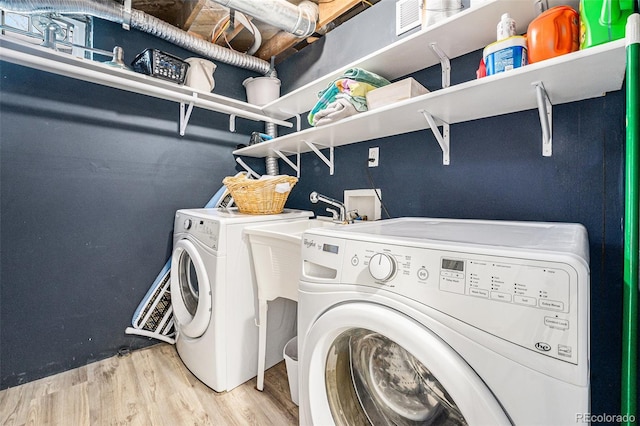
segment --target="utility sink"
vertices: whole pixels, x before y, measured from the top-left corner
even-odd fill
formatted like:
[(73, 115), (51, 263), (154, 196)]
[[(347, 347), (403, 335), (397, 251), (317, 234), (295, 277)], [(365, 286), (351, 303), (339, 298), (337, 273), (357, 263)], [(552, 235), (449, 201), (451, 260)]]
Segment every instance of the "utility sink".
[(252, 226), (244, 228), (244, 232), (248, 237), (250, 243), (251, 251), (258, 291), (258, 300), (273, 300), (278, 297), (283, 297), (297, 301), (297, 294), (301, 263), (301, 246), (302, 234), (308, 229), (322, 227), (344, 226), (327, 220), (315, 219), (307, 220), (285, 221), (269, 224)]
[(245, 227), (244, 232), (249, 241), (253, 266), (256, 282), (258, 298), (259, 354), (258, 352), (257, 385), (258, 389), (262, 388), (264, 379), (265, 359), (267, 336), (267, 302), (280, 298), (286, 298), (294, 301), (298, 301), (298, 286), (301, 268), (301, 258), (302, 236), (305, 230), (320, 227), (338, 226), (339, 225), (326, 220), (310, 219), (306, 220), (283, 221), (275, 223)]
[(291, 222), (280, 222), (262, 225), (258, 225), (244, 228), (251, 242), (253, 236), (261, 236), (267, 238), (271, 238), (275, 240), (280, 240), (296, 244), (300, 244), (303, 232), (310, 228), (327, 227), (340, 226), (340, 224), (327, 220), (317, 219), (310, 219), (306, 220), (298, 220)]

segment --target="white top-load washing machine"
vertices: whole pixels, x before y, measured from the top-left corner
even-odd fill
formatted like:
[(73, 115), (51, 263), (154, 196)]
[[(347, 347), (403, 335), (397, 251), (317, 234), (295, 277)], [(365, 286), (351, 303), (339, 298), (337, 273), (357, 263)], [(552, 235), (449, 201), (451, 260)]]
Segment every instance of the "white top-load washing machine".
[[(258, 329), (256, 325), (257, 296), (248, 240), (243, 235), (244, 227), (258, 223), (299, 220), (313, 216), (312, 212), (285, 209), (281, 214), (263, 215), (240, 214), (236, 209), (186, 209), (176, 211), (174, 226), (173, 250), (171, 266), (171, 296), (176, 326), (176, 345), (178, 353), (189, 370), (206, 385), (219, 392), (230, 390), (257, 375)], [(296, 304), (286, 300), (278, 300), (270, 305), (268, 331), (270, 340), (267, 346), (266, 361), (267, 368), (282, 360), (282, 349), (288, 340), (296, 335)]]
[(307, 230), (303, 236), (298, 312), (300, 424), (305, 425), (398, 424), (543, 425), (580, 424), (589, 410), (589, 265), (587, 232), (582, 225), (574, 224), (411, 218), (402, 218), (363, 224)]

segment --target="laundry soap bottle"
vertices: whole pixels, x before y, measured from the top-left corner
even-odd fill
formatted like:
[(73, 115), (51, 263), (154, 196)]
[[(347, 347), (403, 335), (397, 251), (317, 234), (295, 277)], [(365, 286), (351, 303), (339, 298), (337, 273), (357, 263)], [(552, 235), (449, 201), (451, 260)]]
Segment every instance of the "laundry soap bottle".
[(580, 0), (579, 8), (580, 22), (580, 49), (584, 49), (618, 39), (624, 38), (627, 19), (634, 11), (634, 0)]
[(510, 17), (509, 13), (502, 14), (500, 22), (497, 25), (497, 33), (496, 42), (516, 35), (516, 24), (514, 19)]
[(487, 76), (506, 71), (526, 65), (528, 62), (526, 37), (516, 35), (516, 25), (515, 20), (507, 13), (503, 13), (497, 27), (496, 42), (489, 44), (483, 51), (483, 59)]

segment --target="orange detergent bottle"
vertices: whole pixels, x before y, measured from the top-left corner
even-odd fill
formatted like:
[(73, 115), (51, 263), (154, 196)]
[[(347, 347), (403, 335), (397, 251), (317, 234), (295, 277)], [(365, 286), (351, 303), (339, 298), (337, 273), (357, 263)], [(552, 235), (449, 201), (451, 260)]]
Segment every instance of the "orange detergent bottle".
[(579, 38), (580, 34), (579, 17), (579, 13), (569, 6), (558, 6), (549, 9), (541, 14), (530, 23), (527, 32), (529, 63), (534, 63), (578, 50), (580, 41)]

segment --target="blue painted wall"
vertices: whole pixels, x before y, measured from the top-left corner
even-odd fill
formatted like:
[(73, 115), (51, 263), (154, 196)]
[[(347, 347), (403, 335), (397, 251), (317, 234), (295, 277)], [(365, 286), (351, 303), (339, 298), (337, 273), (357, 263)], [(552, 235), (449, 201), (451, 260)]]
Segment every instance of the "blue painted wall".
[[(170, 253), (173, 212), (178, 208), (202, 206), (219, 186), (223, 177), (236, 171), (230, 151), (260, 125), (243, 121), (238, 136), (226, 132), (227, 118), (207, 111), (196, 111), (185, 138), (177, 136), (177, 105), (55, 76), (0, 62), (1, 188), (0, 365), (3, 388), (113, 355), (120, 346), (139, 347), (151, 342), (122, 334), (134, 310)], [(391, 215), (577, 222), (585, 224), (590, 236), (592, 284), (591, 289), (593, 414), (619, 412), (622, 249), (624, 142), (624, 92), (618, 91), (596, 99), (553, 107), (554, 152), (552, 158), (541, 157), (541, 133), (536, 110), (452, 125), (451, 130), (451, 166), (442, 166), (440, 148), (428, 130), (336, 148), (335, 174), (331, 177), (326, 166), (312, 154), (302, 155), (302, 177), (289, 198), (288, 207), (313, 209), (324, 215), (323, 208), (309, 204), (308, 195), (313, 189), (341, 200), (343, 190), (370, 187), (368, 170)], [(278, 66), (284, 92), (346, 64), (396, 39), (389, 27), (393, 1), (385, 0)], [(98, 47), (109, 49), (115, 44), (123, 45), (128, 59), (146, 47), (157, 47), (187, 57), (188, 53), (145, 35), (124, 32), (116, 25), (99, 23)], [(221, 65), (216, 72), (217, 93), (244, 99), (241, 82), (249, 73)], [(474, 78), (480, 52), (453, 60), (453, 84)], [(432, 91), (439, 87), (438, 67), (412, 75)], [(368, 147), (380, 146), (380, 168), (366, 169)], [(262, 171), (263, 161), (246, 159), (255, 168)], [(281, 162), (282, 173), (293, 172)]]
[[(232, 151), (237, 144), (246, 142), (251, 131), (263, 125), (238, 118), (236, 135), (228, 131), (228, 116), (195, 108), (185, 137), (178, 136), (179, 104), (164, 101), (0, 62), (0, 180), (1, 184), (0, 359), (1, 388), (9, 387), (114, 355), (122, 347), (134, 349), (157, 341), (123, 334), (134, 311), (170, 255), (174, 211), (180, 208), (201, 208), (219, 188), (224, 177), (235, 173)], [(194, 55), (137, 31), (126, 32), (118, 25), (96, 20), (95, 47), (110, 50), (116, 44), (124, 47), (127, 63), (148, 46), (164, 50), (185, 58)], [(244, 100), (246, 94), (240, 82), (251, 73), (221, 63), (216, 71), (217, 93)]]

